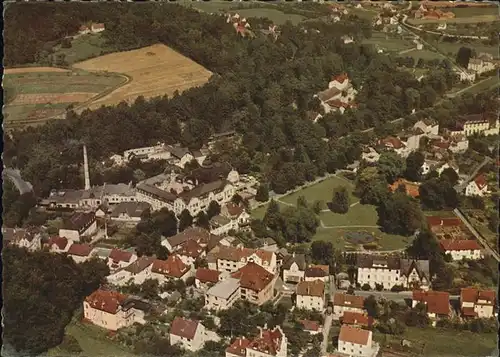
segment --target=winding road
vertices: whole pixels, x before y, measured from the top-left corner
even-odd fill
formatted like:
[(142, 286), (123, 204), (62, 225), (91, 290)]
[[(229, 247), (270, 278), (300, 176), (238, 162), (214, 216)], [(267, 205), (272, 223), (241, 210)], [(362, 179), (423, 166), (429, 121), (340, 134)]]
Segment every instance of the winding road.
[(22, 178), (19, 170), (10, 168), (5, 168), (5, 166), (2, 172), (2, 176), (4, 179), (7, 178), (11, 180), (11, 182), (13, 182), (20, 194), (24, 194), (32, 191), (33, 189), (32, 185), (28, 182), (23, 180)]

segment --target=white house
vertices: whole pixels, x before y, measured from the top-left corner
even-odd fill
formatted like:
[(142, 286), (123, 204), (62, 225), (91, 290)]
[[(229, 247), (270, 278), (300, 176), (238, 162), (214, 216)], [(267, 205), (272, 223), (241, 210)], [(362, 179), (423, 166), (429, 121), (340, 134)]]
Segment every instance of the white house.
[(496, 300), (495, 291), (489, 290), (480, 290), (473, 288), (462, 288), (460, 294), (460, 308), (462, 316), (466, 318), (491, 318), (495, 316), (495, 302)]
[(449, 293), (440, 291), (426, 291), (414, 290), (412, 294), (412, 308), (414, 308), (420, 303), (424, 304), (428, 316), (431, 320), (434, 327), (437, 320), (441, 318), (447, 318), (451, 317), (452, 313), (452, 308), (449, 301)]
[(353, 312), (361, 314), (365, 313), (364, 312), (364, 297), (342, 293), (337, 293), (334, 295), (333, 308), (333, 319), (338, 320), (343, 317), (344, 313), (348, 311), (349, 312)]
[(148, 203), (144, 202), (122, 202), (114, 207), (110, 215), (111, 220), (120, 222), (137, 223), (141, 221), (141, 217), (147, 212), (150, 211), (151, 207)]
[(63, 228), (59, 229), (59, 236), (68, 238), (70, 240), (75, 242), (79, 242), (82, 237), (87, 237), (91, 236), (97, 232), (97, 223), (95, 213), (91, 212), (86, 213), (82, 212), (75, 212), (69, 219), (64, 222)]
[(195, 277), (195, 286), (199, 289), (201, 289), (212, 286), (218, 283), (220, 279), (221, 275), (221, 272), (214, 270), (206, 268), (199, 268), (196, 270)]
[(481, 197), (489, 193), (488, 189), (488, 185), (486, 177), (487, 176), (483, 173), (475, 177), (472, 181), (467, 184), (465, 191), (465, 195), (468, 196), (479, 196)]
[(171, 324), (170, 333), (169, 332), (171, 345), (178, 345), (187, 350), (193, 352), (202, 348), (206, 341), (219, 341), (220, 337), (215, 333), (206, 329), (199, 321), (191, 320), (177, 316)]
[(190, 277), (194, 275), (191, 266), (185, 264), (179, 256), (175, 254), (172, 254), (168, 256), (167, 260), (160, 260), (156, 259), (153, 263), (152, 268), (152, 278), (158, 280), (160, 284), (165, 282), (169, 280), (178, 279), (185, 281)]
[(371, 147), (370, 147), (363, 151), (362, 156), (362, 160), (367, 161), (365, 162), (374, 163), (379, 161), (380, 155), (376, 150)]
[(41, 237), (42, 239), (41, 233), (38, 229), (32, 228), (27, 229), (15, 228), (8, 228), (2, 227), (2, 233), (4, 244), (6, 243), (11, 245), (15, 245), (19, 247), (24, 247), (30, 251), (34, 251), (42, 249)]
[(320, 280), (324, 282), (325, 283), (329, 281), (329, 266), (327, 265), (308, 265), (310, 266), (306, 268), (304, 272), (304, 277), (305, 281), (311, 281)]
[(319, 279), (314, 281), (303, 281), (299, 282), (296, 288), (296, 307), (309, 310), (315, 310), (319, 312), (323, 311), (325, 307), (325, 283)]
[(220, 246), (218, 252), (215, 254), (217, 270), (224, 272), (234, 272), (246, 265), (249, 261), (257, 264), (273, 274), (276, 274), (277, 268), (276, 253), (260, 249), (255, 250), (247, 248), (241, 248), (230, 246)]
[(444, 239), (439, 241), (441, 247), (445, 254), (449, 254), (454, 261), (460, 261), (464, 259), (477, 260), (481, 259), (483, 256), (481, 247), (476, 240), (458, 240)]
[(50, 252), (56, 253), (60, 253), (67, 252), (69, 249), (72, 243), (71, 241), (64, 237), (54, 236), (56, 237), (50, 237), (46, 245), (48, 248)]
[(474, 71), (478, 74), (482, 74), (482, 73), (491, 71), (495, 69), (495, 64), (491, 61), (484, 60), (477, 58), (471, 58), (469, 61), (467, 69), (470, 71)]
[(113, 248), (110, 253), (108, 257), (108, 266), (111, 272), (115, 272), (117, 270), (125, 267), (131, 264), (137, 260), (137, 255), (131, 252), (122, 250), (115, 248)]
[(439, 125), (436, 121), (430, 120), (419, 120), (418, 122), (414, 124), (413, 129), (416, 130), (420, 130), (423, 134), (430, 135), (436, 135), (436, 137), (439, 133)]
[(125, 295), (115, 291), (97, 290), (84, 299), (83, 305), (84, 311), (84, 318), (96, 325), (111, 331), (115, 331), (121, 328), (130, 326), (135, 323), (145, 324), (144, 316), (149, 307), (146, 303), (136, 299), (132, 299)]
[(272, 330), (267, 329), (267, 325), (263, 328), (259, 327), (260, 334), (250, 342), (246, 349), (246, 357), (287, 357), (287, 339), (285, 335), (280, 326), (277, 326)]
[(86, 261), (92, 257), (91, 253), (92, 253), (93, 249), (90, 245), (86, 244), (84, 244), (72, 243), (70, 247), (67, 252), (70, 257), (77, 263), (82, 263)]
[(105, 25), (102, 23), (92, 23), (91, 25), (91, 29), (90, 29), (92, 33), (97, 33), (101, 32), (105, 30)]
[(376, 357), (380, 349), (380, 345), (372, 340), (372, 331), (362, 329), (347, 325), (342, 325), (340, 331), (338, 342), (338, 351), (352, 357)]
[(405, 288), (416, 289), (429, 290), (431, 282), (429, 266), (429, 260), (400, 259), (400, 285)]
[(240, 284), (238, 279), (232, 278), (228, 278), (218, 282), (208, 290), (205, 294), (205, 308), (209, 310), (214, 310), (216, 311), (225, 310), (231, 307), (240, 297)]
[(151, 278), (152, 276), (151, 268), (155, 258), (142, 256), (132, 263), (124, 268), (120, 269), (107, 277), (108, 282), (114, 285), (121, 286), (125, 285), (130, 282), (134, 284), (140, 285), (146, 280)]
[(178, 255), (184, 263), (189, 266), (194, 264), (197, 259), (202, 258), (207, 254), (204, 249), (195, 239), (190, 239), (185, 242), (181, 244), (179, 249), (175, 251), (177, 256)]
[(305, 256), (304, 254), (297, 254), (293, 253), (293, 254), (284, 257), (282, 266), (283, 272), (283, 281), (286, 283), (290, 282), (297, 283), (304, 280), (304, 276), (305, 270), (307, 266)]
[(400, 277), (400, 262), (399, 258), (389, 257), (385, 258), (374, 257), (370, 255), (358, 255), (357, 260), (357, 269), (358, 267), (357, 282), (362, 286), (367, 283), (371, 289), (375, 289), (377, 284), (382, 285), (384, 289), (389, 290), (395, 285), (401, 284)]

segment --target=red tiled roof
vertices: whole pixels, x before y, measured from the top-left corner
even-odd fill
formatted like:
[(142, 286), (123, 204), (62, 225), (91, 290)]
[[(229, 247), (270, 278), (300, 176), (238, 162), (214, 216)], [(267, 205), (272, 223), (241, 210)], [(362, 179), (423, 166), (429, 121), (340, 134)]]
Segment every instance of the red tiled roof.
[(133, 255), (131, 252), (124, 251), (116, 248), (113, 248), (109, 256), (109, 258), (116, 262), (120, 262), (121, 261), (126, 262), (130, 262), (131, 259)]
[(404, 186), (407, 194), (408, 195), (415, 198), (419, 197), (419, 187), (420, 185), (416, 183), (413, 183), (404, 179), (399, 179), (396, 181), (391, 185), (389, 185), (389, 189), (393, 192), (394, 192), (402, 185)]
[(68, 253), (70, 255), (82, 256), (87, 256), (91, 253), (92, 249), (91, 245), (85, 244), (75, 244), (75, 243), (70, 246)]
[(462, 225), (462, 224), (461, 220), (457, 217), (445, 217), (429, 216), (425, 219), (427, 219), (428, 225), (432, 227), (436, 226), (457, 227)]
[(462, 313), (462, 315), (466, 316), (473, 317), (477, 316), (477, 314), (474, 309), (474, 307), (462, 307), (461, 311)]
[(482, 248), (481, 247), (476, 240), (455, 240), (445, 239), (440, 241), (441, 248), (445, 251), (451, 251), (472, 250), (479, 250)]
[(83, 25), (82, 24), (79, 28), (79, 31), (84, 31), (89, 29), (87, 26)]
[(460, 300), (461, 304), (467, 302), (476, 304), (478, 300), (486, 300), (488, 305), (493, 305), (495, 302), (495, 292), (490, 290), (480, 290), (473, 288), (462, 288), (460, 294)]
[(339, 339), (341, 341), (349, 342), (355, 344), (363, 345), (367, 345), (370, 335), (370, 331), (354, 327), (347, 325), (342, 325), (340, 330)]
[(315, 321), (307, 320), (299, 320), (299, 321), (306, 331), (319, 331), (320, 327), (321, 327), (319, 323)]
[(197, 268), (195, 278), (201, 282), (204, 283), (209, 282), (213, 283), (217, 283), (219, 279), (220, 272), (216, 270), (213, 270), (205, 268)]
[(353, 325), (360, 325), (366, 327), (370, 327), (373, 323), (373, 318), (365, 314), (349, 311), (345, 311), (342, 316), (341, 319), (342, 324)]
[(346, 306), (358, 308), (363, 309), (364, 307), (364, 297), (342, 293), (336, 293), (334, 296), (334, 306)]
[(479, 189), (481, 190), (487, 186), (487, 181), (486, 176), (484, 173), (475, 177), (474, 181)]
[(170, 334), (190, 339), (194, 338), (198, 325), (198, 321), (193, 320), (185, 319), (181, 317), (177, 316), (172, 323), (170, 331)]
[(281, 344), (282, 335), (280, 330), (277, 327), (273, 330), (262, 330), (260, 336), (256, 338), (249, 344), (248, 348), (268, 354), (276, 356)]
[(240, 286), (254, 291), (260, 291), (267, 287), (274, 279), (274, 275), (270, 273), (262, 267), (255, 263), (249, 261), (245, 266), (241, 268), (236, 272), (231, 275), (232, 277), (240, 280)]
[(91, 295), (87, 296), (85, 300), (92, 308), (114, 314), (118, 311), (119, 307), (125, 300), (128, 296), (115, 291), (95, 290)]
[(428, 291), (414, 290), (412, 294), (412, 299), (419, 302), (425, 303), (427, 308), (427, 313), (434, 313), (440, 315), (449, 315), (450, 311), (449, 300), (449, 292), (433, 291)]
[(313, 296), (320, 297), (324, 298), (325, 288), (325, 283), (321, 280), (316, 280), (312, 281), (302, 281), (297, 285), (296, 292), (297, 295), (308, 296)]
[(266, 261), (269, 265), (271, 263), (273, 255), (273, 252), (268, 251), (261, 249), (257, 249), (255, 252), (255, 253), (262, 261)]
[(171, 277), (180, 278), (189, 271), (189, 266), (183, 263), (179, 256), (172, 254), (165, 260), (155, 260), (152, 266), (152, 272), (161, 274), (166, 275)]
[(243, 357), (247, 356), (246, 355), (246, 348), (250, 345), (251, 341), (243, 337), (239, 338), (238, 338), (226, 349), (226, 353), (228, 353)]
[(105, 27), (103, 23), (94, 23), (96, 24), (92, 24), (92, 29), (104, 29)]
[(238, 216), (243, 212), (244, 208), (231, 202), (226, 204), (226, 208), (229, 215), (233, 217), (236, 216)]
[(52, 247), (52, 245), (55, 245), (61, 250), (65, 249), (68, 244), (69, 243), (67, 238), (63, 237), (55, 236), (54, 237), (50, 237), (48, 243), (49, 247)]
[(403, 147), (404, 145), (401, 140), (397, 138), (392, 136), (389, 136), (383, 139), (380, 139), (378, 143), (381, 145), (387, 146), (391, 146), (395, 149), (399, 149)]
[(203, 252), (203, 248), (196, 241), (192, 239), (190, 239), (185, 242), (181, 244), (180, 248), (176, 253), (180, 255), (186, 256), (194, 258), (198, 258)]

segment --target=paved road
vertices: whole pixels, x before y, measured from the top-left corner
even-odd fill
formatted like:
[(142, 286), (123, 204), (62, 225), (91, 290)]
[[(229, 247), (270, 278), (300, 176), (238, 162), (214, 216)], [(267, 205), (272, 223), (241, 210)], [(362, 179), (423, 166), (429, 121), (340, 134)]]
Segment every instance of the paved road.
[[(333, 320), (333, 313), (329, 314), (325, 314), (323, 329), (322, 334), (323, 332), (323, 340), (321, 344), (321, 356), (322, 356), (326, 355), (329, 341), (329, 334), (330, 330)], [(330, 278), (329, 287), (329, 300), (333, 302), (333, 298), (336, 289), (335, 286), (334, 276), (330, 275), (329, 280)]]
[(10, 179), (14, 184), (20, 193), (20, 194), (24, 194), (25, 193), (30, 192), (33, 190), (32, 185), (28, 182), (24, 181), (22, 178), (19, 170), (15, 170), (11, 168), (5, 168), (2, 172), (2, 176)]
[[(411, 299), (412, 295), (411, 291), (396, 292), (386, 291), (369, 291), (357, 290), (353, 293), (358, 296), (368, 297), (368, 296), (372, 295), (378, 298), (383, 298), (397, 302), (401, 303), (405, 301), (405, 299)], [(456, 300), (460, 297), (457, 295), (450, 295), (450, 299)]]
[(478, 82), (474, 83), (471, 85), (456, 92), (451, 93), (447, 94), (446, 95), (447, 98), (453, 98), (465, 92), (478, 85), (491, 79), (491, 77), (488, 77)]
[(480, 169), (491, 161), (491, 158), (487, 157), (485, 157), (482, 163), (479, 164), (475, 169), (462, 183), (462, 184), (455, 186), (455, 190), (459, 193), (463, 191), (468, 184), (478, 173)]

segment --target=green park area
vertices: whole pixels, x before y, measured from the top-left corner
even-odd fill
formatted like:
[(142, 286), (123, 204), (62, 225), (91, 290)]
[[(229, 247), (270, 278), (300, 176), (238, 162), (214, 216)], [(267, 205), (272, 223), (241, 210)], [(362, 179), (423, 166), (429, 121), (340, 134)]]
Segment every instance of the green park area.
[(363, 40), (363, 44), (368, 44), (375, 45), (382, 49), (386, 52), (398, 52), (407, 50), (415, 48), (415, 44), (409, 39), (398, 35), (387, 34), (382, 32), (376, 32), (374, 31), (369, 39)]
[[(378, 217), (375, 206), (371, 205), (364, 205), (360, 203), (358, 198), (353, 195), (354, 186), (352, 182), (344, 178), (336, 176), (328, 178), (323, 181), (290, 194), (279, 198), (277, 201), (282, 210), (289, 206), (295, 206), (299, 197), (304, 196), (310, 205), (317, 201), (322, 201), (322, 210), (318, 216), (321, 222), (312, 240), (319, 240), (330, 241), (336, 248), (350, 250), (357, 250), (362, 244), (357, 244), (345, 238), (358, 234), (373, 237), (367, 242), (372, 247), (379, 250), (391, 250), (402, 249), (410, 243), (412, 238), (388, 234), (381, 231), (377, 224)], [(329, 209), (327, 203), (332, 200), (333, 189), (341, 186), (346, 187), (349, 193), (349, 200), (350, 206), (349, 211), (345, 214), (334, 213)], [(267, 208), (267, 204), (252, 211), (252, 216), (259, 219), (263, 218)]]
[(64, 55), (65, 62), (70, 65), (85, 60), (99, 56), (105, 53), (113, 52), (113, 48), (110, 48), (106, 42), (104, 37), (100, 34), (89, 34), (81, 35), (71, 40), (71, 47), (63, 47), (59, 45), (54, 48), (54, 57), (60, 55)]

